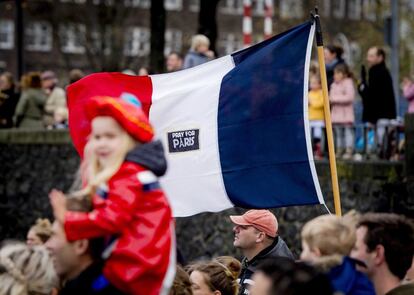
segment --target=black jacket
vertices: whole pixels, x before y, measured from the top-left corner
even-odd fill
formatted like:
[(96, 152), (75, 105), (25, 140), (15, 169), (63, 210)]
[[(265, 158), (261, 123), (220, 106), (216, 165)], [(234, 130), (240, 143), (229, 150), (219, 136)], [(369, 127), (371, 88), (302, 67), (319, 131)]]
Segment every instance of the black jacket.
[(122, 295), (124, 294), (111, 285), (110, 284), (102, 283), (102, 274), (103, 262), (93, 263), (83, 271), (75, 278), (66, 282), (61, 290), (60, 289), (59, 295)]
[(239, 291), (239, 295), (245, 294), (249, 294), (248, 290), (248, 286), (251, 285), (251, 278), (257, 267), (264, 261), (268, 258), (273, 257), (286, 257), (294, 260), (294, 257), (290, 250), (282, 238), (276, 237), (275, 241), (268, 247), (263, 250), (252, 259), (253, 260), (248, 261), (247, 258), (243, 258), (242, 263), (242, 268), (241, 272), (239, 276), (239, 283), (240, 287)]
[(363, 84), (359, 86), (359, 91), (361, 95), (363, 104), (363, 121), (375, 124), (380, 119), (396, 119), (396, 110), (392, 79), (390, 74), (384, 62), (373, 66), (369, 69), (368, 84)]

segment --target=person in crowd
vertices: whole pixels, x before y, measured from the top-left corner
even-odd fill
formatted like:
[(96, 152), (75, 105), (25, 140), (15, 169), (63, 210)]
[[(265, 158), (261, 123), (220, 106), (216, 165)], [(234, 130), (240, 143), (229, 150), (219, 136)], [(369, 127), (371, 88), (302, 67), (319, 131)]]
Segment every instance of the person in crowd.
[(78, 69), (72, 69), (69, 73), (69, 84), (70, 84), (74, 83), (79, 80), (85, 76), (85, 74), (82, 70)]
[(362, 215), (357, 225), (356, 238), (355, 246), (351, 253), (352, 257), (362, 262), (359, 269), (367, 274), (373, 283), (377, 295), (391, 295), (414, 294), (414, 284), (401, 284), (412, 263), (414, 252), (414, 229), (413, 222), (405, 217), (400, 215), (388, 213), (367, 213)]
[(146, 76), (154, 73), (147, 67), (142, 66), (142, 67), (139, 68), (138, 72), (138, 76)]
[(27, 234), (26, 242), (28, 246), (42, 245), (48, 240), (52, 233), (51, 224), (49, 220), (47, 218), (43, 219), (39, 218), (40, 219), (37, 219), (35, 224), (30, 228)]
[(331, 86), (334, 81), (334, 70), (337, 65), (346, 63), (345, 62), (343, 58), (342, 59), (343, 51), (342, 47), (334, 45), (327, 45), (324, 49), (324, 54), (326, 70), (327, 80), (329, 90)]
[(310, 75), (310, 89), (308, 97), (308, 103), (309, 123), (311, 128), (314, 150), (314, 155), (316, 159), (322, 159), (322, 145), (324, 144), (322, 141), (323, 133), (323, 129), (325, 125), (324, 120), (324, 103), (322, 89), (320, 80), (319, 75)]
[(365, 67), (362, 67), (361, 74), (361, 81), (358, 86), (358, 90), (362, 98), (363, 106), (363, 122), (366, 122), (376, 126), (377, 132), (377, 142), (381, 144), (385, 133), (385, 128), (390, 122), (390, 120), (396, 118), (396, 109), (394, 92), (392, 78), (389, 71), (386, 66), (385, 61), (386, 55), (384, 49), (377, 47), (371, 47), (367, 53), (367, 61), (369, 66), (368, 77), (366, 80)]
[(177, 265), (175, 278), (171, 289), (169, 295), (192, 295), (192, 287), (189, 275), (185, 271), (182, 267)]
[(408, 108), (408, 113), (414, 113), (414, 75), (412, 75), (413, 77), (413, 79), (408, 78), (410, 77), (405, 77), (402, 82), (401, 87), (403, 91), (403, 96), (407, 99), (409, 103)]
[(47, 250), (42, 246), (38, 246), (30, 247), (22, 242), (9, 241), (0, 250), (0, 294), (9, 295), (56, 295), (59, 281), (53, 267), (53, 262)]
[(319, 272), (311, 266), (304, 263), (297, 263), (292, 260), (285, 257), (271, 257), (259, 265), (253, 276), (253, 281), (254, 283), (250, 289), (250, 295), (277, 295), (281, 294), (286, 295), (306, 295), (310, 294), (327, 295), (334, 294), (329, 279), (323, 274)]
[(338, 64), (334, 70), (334, 81), (331, 86), (329, 97), (331, 104), (331, 117), (335, 132), (337, 153), (345, 159), (351, 159), (353, 154), (354, 140), (353, 125), (355, 120), (353, 103), (355, 99), (355, 89), (351, 74), (348, 68), (345, 64)]
[(301, 260), (310, 263), (319, 270), (327, 274), (335, 291), (339, 292), (346, 295), (375, 295), (374, 289), (367, 276), (356, 269), (357, 261), (348, 257), (354, 245), (356, 238), (355, 218), (351, 216), (340, 217), (333, 215), (323, 215), (313, 219), (305, 224), (301, 232), (302, 246)]
[(43, 91), (41, 87), (41, 81), (40, 74), (36, 72), (32, 72), (27, 75), (27, 79), (25, 78), (22, 79), (22, 93), (16, 108), (14, 119), (16, 127), (20, 128), (33, 129), (39, 129), (44, 128), (43, 119), (44, 109), (47, 98)]
[(64, 90), (57, 86), (58, 80), (55, 73), (51, 71), (44, 71), (41, 76), (42, 82), (42, 86), (44, 90), (48, 97), (46, 102), (45, 109), (44, 121), (46, 127), (53, 125), (53, 119), (54, 113), (57, 108), (67, 108), (66, 98), (66, 94)]
[(59, 107), (55, 109), (54, 114), (54, 122), (52, 126), (51, 125), (51, 129), (67, 129), (68, 127), (68, 112), (67, 108), (66, 108)]
[[(91, 124), (91, 133), (88, 143), (91, 155), (88, 164), (87, 185), (74, 195), (87, 196), (93, 201), (93, 210), (89, 213), (72, 212), (65, 207), (66, 199), (63, 193), (56, 190), (51, 191), (50, 198), (56, 220), (64, 224), (67, 240), (72, 241), (101, 236), (110, 241), (104, 255), (106, 259), (101, 282), (112, 285), (128, 294), (159, 294), (170, 288), (174, 277), (169, 268), (176, 268), (170, 261), (171, 252), (176, 250), (173, 246), (173, 223), (170, 206), (158, 182), (157, 176), (163, 175), (166, 170), (166, 162), (161, 142), (153, 140), (154, 132), (136, 97), (130, 94), (119, 98), (106, 96), (88, 97), (85, 104), (86, 118)], [(89, 87), (86, 83), (74, 83), (71, 87)], [(157, 245), (157, 251), (154, 251), (153, 245)]]
[(241, 270), (241, 265), (240, 261), (235, 258), (231, 256), (219, 256), (215, 258), (214, 257), (213, 261), (216, 261), (226, 266), (229, 270), (233, 272), (233, 275), (237, 278), (239, 277)]
[[(52, 225), (52, 235), (45, 244), (46, 247), (50, 252), (54, 260), (54, 268), (64, 284), (58, 295), (88, 294), (113, 295), (124, 294), (112, 286), (108, 286), (102, 283), (101, 276), (102, 275), (103, 263), (101, 256), (105, 246), (103, 238), (85, 239), (81, 239), (71, 242), (67, 240), (63, 224), (56, 219)], [(90, 208), (90, 204), (81, 198), (75, 197), (68, 197), (67, 202), (67, 208), (75, 212), (89, 212)]]
[(240, 289), (239, 294), (248, 294), (248, 288), (251, 283), (251, 278), (257, 267), (261, 262), (271, 257), (275, 257), (282, 256), (294, 259), (293, 255), (287, 245), (279, 235), (278, 230), (278, 223), (275, 215), (268, 210), (250, 210), (240, 216), (230, 216), (231, 221), (235, 224), (233, 229), (234, 233), (234, 240), (233, 245), (241, 250), (244, 256), (242, 263), (242, 269), (239, 277)]
[(235, 271), (230, 269), (225, 265), (217, 261), (209, 261), (207, 262), (202, 262), (189, 266), (190, 282), (191, 280), (192, 291), (194, 295), (237, 295), (238, 293), (239, 285), (237, 281), (237, 277), (234, 275)]
[(166, 66), (167, 72), (173, 72), (181, 70), (183, 65), (183, 59), (181, 55), (179, 53), (175, 52), (170, 52), (172, 53), (168, 54), (166, 62)]
[(19, 99), (19, 95), (16, 91), (13, 75), (9, 72), (5, 72), (0, 75), (0, 129), (5, 128), (13, 128), (13, 118), (17, 104)]
[(192, 37), (191, 46), (190, 50), (186, 55), (184, 60), (183, 69), (186, 69), (194, 67), (204, 63), (214, 58), (214, 51), (209, 50), (210, 42), (208, 38), (203, 35), (199, 34)]

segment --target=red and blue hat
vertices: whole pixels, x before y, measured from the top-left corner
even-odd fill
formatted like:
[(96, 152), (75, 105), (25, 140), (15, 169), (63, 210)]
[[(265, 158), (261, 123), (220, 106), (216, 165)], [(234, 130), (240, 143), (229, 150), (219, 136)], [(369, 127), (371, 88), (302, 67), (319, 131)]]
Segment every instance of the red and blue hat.
[(69, 115), (69, 128), (73, 143), (79, 154), (83, 157), (83, 151), (91, 130), (91, 123), (94, 118), (100, 116), (109, 116), (115, 119), (125, 130), (129, 134), (138, 141), (143, 143), (151, 141), (154, 135), (154, 131), (148, 119), (148, 115), (152, 92), (151, 80), (147, 77), (130, 76), (119, 73), (97, 73), (86, 77), (69, 86), (67, 90)]

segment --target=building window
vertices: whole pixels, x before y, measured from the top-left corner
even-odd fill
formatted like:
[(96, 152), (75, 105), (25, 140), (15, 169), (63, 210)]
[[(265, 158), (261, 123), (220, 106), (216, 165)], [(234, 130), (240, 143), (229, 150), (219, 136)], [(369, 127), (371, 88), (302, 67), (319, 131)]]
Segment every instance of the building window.
[(321, 15), (325, 17), (329, 17), (330, 15), (331, 4), (331, 0), (322, 0), (324, 1), (320, 1), (322, 2), (321, 9)]
[(219, 42), (218, 47), (219, 53), (224, 54), (222, 55), (227, 55), (232, 53), (243, 48), (243, 45), (241, 36), (231, 33), (227, 33), (229, 34), (223, 34), (224, 36)]
[(146, 9), (150, 8), (150, 0), (124, 0), (124, 5), (127, 7), (137, 7)]
[(165, 33), (165, 42), (164, 55), (166, 56), (172, 52), (176, 52), (180, 53), (182, 49), (182, 33), (180, 30), (174, 29), (167, 29)]
[(30, 24), (26, 27), (25, 34), (26, 49), (32, 51), (37, 51), (46, 52), (51, 51), (52, 47), (52, 30), (51, 25), (46, 22), (34, 22)]
[(369, 20), (370, 21), (375, 21), (376, 19), (376, 5), (377, 5), (375, 0), (365, 0), (363, 3), (363, 8), (365, 19)]
[(220, 1), (219, 3), (220, 7), (219, 8), (220, 12), (224, 14), (241, 15), (243, 14), (243, 4), (242, 0), (226, 0), (224, 1)]
[(199, 12), (200, 8), (200, 0), (190, 0), (189, 3), (189, 10), (192, 12)]
[(61, 48), (62, 52), (66, 53), (75, 54), (85, 54), (85, 46), (86, 40), (85, 36), (86, 30), (85, 25), (81, 24), (73, 24), (69, 24), (61, 25), (59, 33), (61, 44)]
[(264, 12), (265, 0), (256, 0), (252, 1), (252, 14), (255, 16), (263, 16), (264, 14)]
[(106, 5), (110, 6), (114, 5), (114, 1), (116, 0), (94, 0), (92, 1), (94, 5)]
[(361, 9), (362, 5), (361, 4), (361, 0), (349, 0), (348, 3), (348, 15), (349, 19), (354, 20), (360, 20), (361, 18)]
[(333, 17), (339, 19), (343, 19), (345, 16), (345, 1), (343, 0), (332, 1), (333, 11)]
[(0, 49), (13, 49), (14, 45), (14, 25), (13, 21), (9, 20), (0, 20)]
[(124, 50), (125, 55), (130, 56), (140, 56), (140, 57), (149, 55), (150, 49), (150, 34), (149, 29), (142, 27), (131, 27), (126, 31)]
[(182, 0), (164, 0), (165, 8), (166, 10), (170, 10), (181, 11), (182, 9)]
[[(105, 27), (105, 29), (103, 32), (94, 30), (91, 33), (92, 46), (89, 47), (91, 51), (91, 53), (96, 54), (102, 53), (105, 55), (109, 55), (111, 52), (111, 32), (112, 32), (110, 27)], [(102, 36), (103, 33), (103, 38)]]
[(303, 16), (303, 1), (297, 0), (280, 0), (280, 17), (285, 19), (294, 18), (302, 18)]

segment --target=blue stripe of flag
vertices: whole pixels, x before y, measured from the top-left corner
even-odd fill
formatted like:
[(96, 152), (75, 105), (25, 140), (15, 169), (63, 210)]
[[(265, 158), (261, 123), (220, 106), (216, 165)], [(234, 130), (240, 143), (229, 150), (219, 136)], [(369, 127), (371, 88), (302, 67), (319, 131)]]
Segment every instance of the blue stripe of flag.
[(283, 33), (257, 45), (238, 52), (232, 55), (236, 66), (223, 78), (220, 91), (218, 117), (218, 135), (220, 159), (226, 193), (236, 206), (251, 208), (266, 208), (319, 203), (311, 172), (306, 145), (303, 108), (304, 75), (306, 52), (311, 26), (308, 22)]

